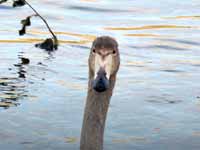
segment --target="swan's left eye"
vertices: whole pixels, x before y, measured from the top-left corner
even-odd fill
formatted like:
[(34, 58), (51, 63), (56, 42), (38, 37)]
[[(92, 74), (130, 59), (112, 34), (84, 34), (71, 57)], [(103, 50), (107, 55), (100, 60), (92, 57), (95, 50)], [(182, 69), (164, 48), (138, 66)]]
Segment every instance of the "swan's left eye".
[(116, 50), (112, 50), (114, 51), (111, 53), (116, 54)]

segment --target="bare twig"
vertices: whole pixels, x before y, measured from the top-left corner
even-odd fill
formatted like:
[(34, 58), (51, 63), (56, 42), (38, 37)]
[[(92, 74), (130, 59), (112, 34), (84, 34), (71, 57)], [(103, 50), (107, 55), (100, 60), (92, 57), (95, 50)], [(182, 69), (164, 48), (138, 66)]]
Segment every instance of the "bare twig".
[(29, 3), (25, 0), (24, 0), (27, 5), (35, 12), (38, 17), (40, 17), (47, 27), (49, 31), (52, 35), (55, 41), (57, 41), (57, 38), (53, 31), (51, 29), (49, 25), (45, 19), (36, 11), (37, 10), (33, 8), (30, 4), (31, 3)]

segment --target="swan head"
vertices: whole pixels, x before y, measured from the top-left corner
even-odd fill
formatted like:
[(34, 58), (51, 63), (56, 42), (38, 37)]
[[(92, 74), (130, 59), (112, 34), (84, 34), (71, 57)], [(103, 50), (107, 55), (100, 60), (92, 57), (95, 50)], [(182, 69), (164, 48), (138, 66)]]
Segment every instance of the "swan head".
[(90, 78), (92, 79), (91, 86), (96, 92), (104, 92), (108, 90), (110, 86), (111, 78), (113, 76), (115, 76), (118, 70), (120, 62), (119, 54), (118, 45), (117, 41), (113, 38), (108, 36), (100, 36), (102, 37), (97, 37), (94, 41), (92, 45), (90, 54), (89, 61)]

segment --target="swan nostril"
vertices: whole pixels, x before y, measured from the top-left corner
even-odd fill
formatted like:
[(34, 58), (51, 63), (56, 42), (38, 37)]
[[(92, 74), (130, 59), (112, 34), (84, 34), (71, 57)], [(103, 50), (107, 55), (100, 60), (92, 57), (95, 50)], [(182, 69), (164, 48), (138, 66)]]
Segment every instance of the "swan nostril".
[(107, 73), (106, 72), (104, 68), (102, 66), (97, 73), (98, 76), (106, 76)]
[(106, 72), (100, 73), (102, 72), (98, 72), (97, 75), (98, 76), (106, 77), (107, 73)]

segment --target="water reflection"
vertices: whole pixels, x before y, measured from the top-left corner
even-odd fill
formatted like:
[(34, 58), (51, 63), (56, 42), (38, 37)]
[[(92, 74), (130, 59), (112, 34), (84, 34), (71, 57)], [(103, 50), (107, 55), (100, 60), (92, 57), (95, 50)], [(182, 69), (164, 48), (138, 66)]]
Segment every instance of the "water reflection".
[(200, 42), (193, 41), (189, 40), (177, 39), (160, 39), (160, 40), (172, 42), (177, 43), (189, 45), (195, 46), (193, 45), (197, 46), (200, 46)]
[[(0, 40), (0, 43), (34, 43), (41, 42), (44, 40), (42, 39), (36, 39), (30, 38), (31, 39), (26, 38), (28, 39), (23, 38), (25, 39), (20, 39), (6, 40)], [(59, 40), (59, 43), (68, 44), (85, 44), (90, 42), (92, 40)]]
[[(18, 77), (1, 77), (0, 80), (0, 107), (7, 108), (8, 108), (11, 106), (16, 106), (20, 104), (18, 101), (19, 99), (23, 99), (23, 98), (28, 96), (27, 93), (27, 89), (25, 81), (26, 75), (27, 71), (26, 73), (25, 64), (26, 66), (29, 62), (29, 59), (22, 57), (21, 53), (18, 57), (20, 62), (18, 64), (14, 64), (17, 70)], [(12, 68), (9, 69), (12, 70)]]
[(132, 48), (140, 50), (138, 49), (144, 49), (148, 50), (149, 49), (150, 50), (155, 49), (159, 49), (173, 51), (171, 50), (182, 51), (186, 51), (191, 50), (183, 47), (179, 47), (174, 45), (175, 46), (161, 44), (159, 45), (155, 44), (155, 45), (141, 46), (129, 46)]
[(198, 15), (194, 16), (182, 16), (168, 17), (164, 17), (164, 19), (200, 19), (200, 16)]
[(18, 100), (23, 98), (26, 97), (27, 97), (27, 92), (26, 87), (24, 83), (24, 80), (19, 78), (5, 77), (4, 78), (0, 78), (0, 107), (9, 108), (11, 106), (15, 106), (19, 105), (19, 104)]
[(10, 6), (0, 5), (0, 9), (1, 9), (9, 10), (10, 8), (10, 10), (14, 8)]
[(182, 102), (182, 100), (175, 98), (174, 97), (174, 96), (167, 94), (162, 94), (164, 95), (156, 96), (150, 96), (149, 95), (148, 100), (145, 101), (156, 104), (178, 104)]
[(69, 6), (68, 8), (70, 9), (83, 11), (96, 12), (100, 12), (104, 13), (107, 12), (105, 13), (112, 12), (110, 13), (116, 12), (117, 13), (126, 12), (130, 12), (127, 10), (113, 9), (98, 8), (96, 7), (80, 6)]
[(191, 26), (171, 25), (165, 24), (167, 25), (148, 25), (144, 26), (132, 27), (107, 27), (104, 29), (109, 30), (146, 30), (161, 29), (185, 29), (196, 28), (198, 27)]
[(148, 34), (144, 33), (146, 34), (142, 33), (144, 34), (125, 34), (125, 36), (128, 36), (133, 37), (131, 36), (135, 37), (133, 36), (138, 37), (160, 37), (162, 35), (154, 34)]

